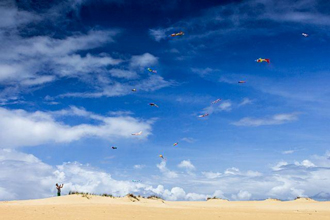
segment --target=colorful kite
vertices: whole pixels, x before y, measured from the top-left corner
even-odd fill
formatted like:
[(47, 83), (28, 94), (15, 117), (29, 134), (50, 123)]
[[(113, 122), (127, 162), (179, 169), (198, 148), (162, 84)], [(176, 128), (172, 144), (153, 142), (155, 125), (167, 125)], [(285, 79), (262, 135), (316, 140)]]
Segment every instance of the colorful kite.
[(159, 155), (159, 157), (165, 160), (166, 160), (163, 155)]
[(238, 81), (238, 83), (246, 83), (246, 81)]
[(308, 37), (308, 34), (304, 33), (302, 33), (302, 36), (307, 37)]
[(210, 104), (215, 104), (221, 101), (221, 99), (218, 99), (214, 101)]
[(132, 135), (136, 135), (135, 136), (143, 134), (142, 133), (142, 131), (141, 131), (137, 133), (132, 133)]
[(113, 149), (117, 149), (117, 147), (112, 146), (111, 148)]
[(136, 92), (136, 89), (132, 89), (133, 92)]
[(159, 106), (157, 104), (153, 103), (149, 103), (150, 106), (153, 106), (158, 108)]
[(141, 180), (132, 180), (132, 182), (141, 182)]
[(178, 142), (177, 142), (173, 144), (173, 146), (177, 146), (178, 144)]
[(197, 116), (201, 118), (204, 117), (209, 116), (209, 114), (205, 113), (207, 114), (205, 114)]
[(171, 34), (170, 36), (172, 37), (179, 36), (183, 36), (184, 34), (185, 33), (181, 31), (181, 32)]
[(270, 63), (270, 59), (268, 59), (260, 58), (256, 60), (256, 62), (261, 63), (261, 62), (265, 62)]
[(157, 73), (157, 71), (150, 68), (147, 68), (148, 71), (153, 73)]

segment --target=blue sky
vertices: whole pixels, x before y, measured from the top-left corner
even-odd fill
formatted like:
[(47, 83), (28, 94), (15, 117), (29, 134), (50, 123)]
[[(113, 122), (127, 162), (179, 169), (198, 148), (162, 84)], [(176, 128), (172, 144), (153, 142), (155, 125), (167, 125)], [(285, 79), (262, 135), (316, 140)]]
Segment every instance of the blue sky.
[[(285, 200), (301, 196), (308, 196), (320, 200), (330, 199), (329, 108), (329, 67), (328, 56), (330, 35), (327, 31), (330, 25), (329, 2), (313, 0), (285, 1), (263, 0), (235, 1), (204, 1), (174, 0), (168, 1), (98, 0), (73, 0), (52, 2), (44, 1), (16, 1), (7, 0), (0, 3), (0, 38), (3, 45), (0, 49), (0, 169), (0, 198), (4, 200), (42, 198), (55, 195), (54, 183), (65, 183), (64, 194), (71, 190), (113, 194), (120, 196), (130, 193), (145, 195), (156, 194), (168, 200), (202, 200), (209, 196), (216, 196), (232, 200), (250, 200), (274, 197)], [(270, 63), (256, 63), (258, 57), (270, 59)], [(184, 36), (170, 37), (171, 33), (184, 31)], [(157, 69), (157, 73), (148, 73), (147, 68)], [(130, 135), (143, 130), (141, 137)], [(197, 116), (207, 113), (209, 117), (201, 118)], [(36, 185), (35, 191), (29, 189), (31, 184)], [(160, 108), (148, 106), (155, 102)], [(217, 104), (210, 103), (217, 99), (222, 99)], [(159, 158), (161, 153), (167, 161)], [(246, 84), (237, 84), (242, 79)], [(131, 180), (142, 180), (137, 183)]]

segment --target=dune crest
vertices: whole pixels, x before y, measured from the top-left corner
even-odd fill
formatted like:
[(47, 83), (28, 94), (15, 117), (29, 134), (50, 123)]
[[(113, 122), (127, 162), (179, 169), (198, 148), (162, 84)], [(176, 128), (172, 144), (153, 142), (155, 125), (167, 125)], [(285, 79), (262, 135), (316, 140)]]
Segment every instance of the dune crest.
[(318, 202), (310, 198), (306, 197), (296, 197), (298, 198), (294, 199), (294, 201), (301, 202)]

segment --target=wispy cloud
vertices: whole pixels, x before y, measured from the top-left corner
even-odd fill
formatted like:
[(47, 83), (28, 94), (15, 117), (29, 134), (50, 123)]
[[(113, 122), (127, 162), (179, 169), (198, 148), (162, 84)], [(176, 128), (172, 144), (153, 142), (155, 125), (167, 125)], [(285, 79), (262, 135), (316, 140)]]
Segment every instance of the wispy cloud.
[(236, 122), (234, 122), (231, 124), (238, 126), (247, 126), (256, 127), (266, 125), (278, 125), (282, 124), (287, 123), (298, 120), (298, 114), (296, 113), (292, 113), (290, 114), (279, 114), (266, 118), (253, 118), (247, 117), (240, 120)]
[(204, 77), (211, 73), (219, 71), (220, 70), (214, 69), (208, 67), (206, 68), (191, 68), (191, 70), (192, 72), (197, 74), (201, 77)]
[(192, 143), (196, 142), (196, 139), (189, 137), (185, 137), (180, 140), (190, 143)]
[(244, 98), (241, 102), (240, 104), (239, 102), (239, 106), (244, 106), (250, 104), (252, 104), (252, 100), (251, 100), (248, 98)]
[(225, 111), (231, 111), (232, 109), (232, 105), (231, 101), (223, 101), (219, 102), (219, 104), (212, 104), (209, 106), (203, 109), (205, 110), (202, 110), (206, 113), (211, 114), (220, 112)]
[(282, 154), (291, 154), (295, 152), (294, 150), (286, 150), (288, 151), (283, 151)]
[(139, 164), (138, 165), (134, 165), (133, 168), (136, 169), (142, 169), (146, 166), (142, 164), (143, 165)]

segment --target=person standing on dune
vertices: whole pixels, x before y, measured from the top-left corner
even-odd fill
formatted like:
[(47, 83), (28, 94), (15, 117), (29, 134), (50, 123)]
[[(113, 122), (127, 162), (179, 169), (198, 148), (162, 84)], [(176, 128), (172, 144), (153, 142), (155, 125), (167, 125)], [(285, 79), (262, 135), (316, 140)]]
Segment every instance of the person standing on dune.
[(61, 188), (63, 188), (64, 184), (60, 185), (59, 186), (57, 182), (56, 184), (56, 186), (58, 193), (57, 191), (57, 196), (61, 196)]

